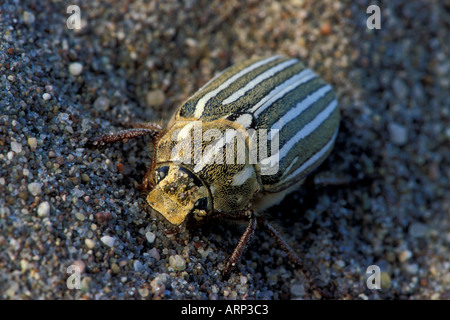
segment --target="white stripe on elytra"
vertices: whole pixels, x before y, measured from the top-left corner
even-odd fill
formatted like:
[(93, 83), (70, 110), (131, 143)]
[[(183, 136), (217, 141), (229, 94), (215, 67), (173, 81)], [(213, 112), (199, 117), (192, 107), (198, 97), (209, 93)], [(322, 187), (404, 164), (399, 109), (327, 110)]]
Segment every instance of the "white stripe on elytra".
[(280, 158), (284, 158), (293, 146), (298, 143), (302, 139), (308, 136), (316, 130), (331, 114), (335, 110), (337, 106), (337, 102), (335, 99), (329, 103), (327, 107), (318, 114), (312, 121), (307, 124), (299, 131), (289, 140), (284, 144), (280, 151)]
[(317, 76), (310, 69), (306, 69), (301, 72), (293, 76), (275, 88), (268, 94), (263, 98), (254, 106), (250, 110), (250, 112), (255, 114), (255, 118), (266, 109), (272, 105), (275, 101), (283, 97), (284, 95), (293, 90), (300, 85)]
[(336, 130), (332, 137), (326, 145), (320, 150), (312, 156), (306, 161), (290, 175), (283, 179), (283, 183), (299, 175), (309, 167), (313, 165), (315, 163), (321, 158), (332, 148), (333, 144), (336, 139), (338, 133), (338, 129), (336, 129)]
[(234, 186), (240, 186), (245, 183), (248, 179), (252, 177), (254, 170), (253, 171), (253, 166), (248, 166), (243, 170), (234, 175), (231, 185)]
[(337, 107), (337, 102), (338, 101), (334, 100), (329, 103), (327, 107), (323, 110), (310, 122), (304, 126), (301, 130), (296, 133), (294, 137), (293, 137), (284, 144), (279, 152), (268, 158), (281, 159), (279, 160), (283, 159), (296, 144), (301, 140), (305, 138), (315, 131), (330, 115)]
[(211, 145), (210, 149), (205, 153), (204, 153), (199, 162), (200, 163), (195, 164), (194, 168), (194, 172), (197, 173), (203, 169), (206, 165), (211, 164), (212, 164), (213, 159), (218, 153), (219, 152), (223, 151), (223, 147), (227, 144), (229, 144), (234, 141), (234, 139), (236, 136), (237, 132), (236, 130), (232, 130), (230, 134), (225, 135), (223, 138), (219, 139)]
[(277, 73), (298, 62), (298, 59), (292, 59), (284, 62), (269, 69), (256, 77), (246, 85), (242, 88), (236, 91), (223, 101), (222, 104), (223, 105), (229, 104), (234, 102), (244, 95), (249, 91), (256, 87), (258, 84), (267, 79), (274, 76)]
[(298, 161), (298, 157), (299, 156), (295, 157), (288, 167), (285, 170), (281, 177), (282, 178), (287, 175), (292, 168), (294, 164)]
[(278, 55), (277, 56), (273, 56), (263, 60), (257, 62), (247, 67), (236, 74), (229, 78), (224, 82), (217, 88), (209, 92), (204, 96), (197, 102), (195, 111), (194, 115), (197, 119), (201, 117), (205, 106), (208, 101), (219, 93), (230, 86), (234, 82), (248, 73), (259, 67), (272, 61), (283, 57)]
[(306, 110), (326, 94), (333, 89), (330, 85), (326, 85), (317, 90), (313, 93), (309, 95), (295, 106), (295, 107), (291, 109), (278, 120), (270, 129), (276, 129), (280, 130), (288, 123), (294, 119), (296, 119), (300, 114)]
[(251, 114), (243, 114), (239, 116), (235, 121), (240, 124), (246, 129), (248, 129), (250, 126), (252, 122), (253, 118)]

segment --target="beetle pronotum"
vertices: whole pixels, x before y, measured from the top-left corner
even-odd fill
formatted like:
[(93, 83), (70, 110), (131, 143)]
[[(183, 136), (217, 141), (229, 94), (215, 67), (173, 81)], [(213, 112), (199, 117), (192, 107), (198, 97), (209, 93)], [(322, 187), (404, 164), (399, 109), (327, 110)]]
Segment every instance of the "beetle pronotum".
[(301, 261), (294, 251), (275, 229), (259, 213), (263, 210), (281, 201), (285, 195), (297, 188), (308, 174), (324, 161), (332, 149), (338, 133), (340, 117), (336, 98), (331, 86), (296, 59), (278, 55), (267, 58), (252, 59), (226, 69), (203, 86), (178, 109), (166, 128), (154, 123), (142, 124), (137, 128), (99, 136), (94, 143), (107, 143), (150, 134), (154, 138), (155, 156), (143, 184), (150, 191), (147, 197), (148, 204), (174, 225), (181, 225), (189, 215), (198, 220), (213, 216), (220, 216), (232, 219), (245, 219), (249, 223), (222, 272), (227, 276), (239, 260), (257, 225), (263, 226), (276, 240), (296, 264), (301, 265)]

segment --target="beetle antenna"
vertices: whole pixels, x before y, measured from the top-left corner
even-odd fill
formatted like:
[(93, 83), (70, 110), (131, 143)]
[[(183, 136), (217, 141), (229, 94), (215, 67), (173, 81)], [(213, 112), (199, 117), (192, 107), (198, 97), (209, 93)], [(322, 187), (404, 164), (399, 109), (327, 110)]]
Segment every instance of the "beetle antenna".
[(121, 130), (117, 132), (113, 133), (105, 134), (97, 137), (89, 141), (89, 144), (93, 146), (104, 146), (105, 144), (112, 143), (120, 141), (127, 140), (138, 137), (148, 135), (153, 139), (157, 137), (160, 131), (157, 131), (153, 129), (147, 128), (137, 128), (131, 129)]

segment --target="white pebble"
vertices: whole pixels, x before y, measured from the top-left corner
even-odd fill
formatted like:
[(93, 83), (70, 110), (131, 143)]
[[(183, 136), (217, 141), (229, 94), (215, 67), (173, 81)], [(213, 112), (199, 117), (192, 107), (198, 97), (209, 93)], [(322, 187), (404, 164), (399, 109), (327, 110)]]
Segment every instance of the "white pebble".
[(404, 262), (412, 257), (413, 254), (412, 253), (410, 250), (404, 250), (399, 254), (398, 258), (400, 262)]
[(22, 150), (22, 145), (20, 143), (16, 142), (11, 142), (11, 150), (15, 152), (16, 153), (20, 153)]
[(80, 75), (83, 69), (83, 65), (82, 64), (78, 62), (74, 62), (69, 65), (69, 71), (72, 76), (76, 76)]
[(24, 11), (22, 17), (25, 24), (30, 25), (34, 23), (35, 21), (35, 15), (30, 11)]
[(184, 259), (181, 255), (175, 255), (169, 257), (169, 266), (178, 271), (182, 271), (185, 270), (186, 266), (186, 263)]
[(41, 187), (42, 187), (41, 183), (35, 182), (28, 184), (28, 189), (30, 193), (34, 196), (41, 194)]
[(147, 232), (145, 235), (147, 240), (148, 240), (149, 243), (153, 243), (155, 241), (155, 237), (156, 237), (154, 233), (150, 232)]
[(43, 202), (38, 206), (37, 211), (38, 216), (43, 217), (48, 215), (50, 211), (50, 206), (48, 201), (44, 201), (46, 202)]
[(87, 248), (92, 249), (95, 247), (96, 243), (96, 242), (90, 239), (85, 239), (85, 246), (86, 244)]
[(115, 238), (110, 236), (102, 236), (100, 240), (106, 245), (109, 247), (113, 247), (114, 246)]
[(51, 99), (51, 95), (48, 93), (44, 93), (42, 96), (42, 98), (46, 101), (50, 100)]

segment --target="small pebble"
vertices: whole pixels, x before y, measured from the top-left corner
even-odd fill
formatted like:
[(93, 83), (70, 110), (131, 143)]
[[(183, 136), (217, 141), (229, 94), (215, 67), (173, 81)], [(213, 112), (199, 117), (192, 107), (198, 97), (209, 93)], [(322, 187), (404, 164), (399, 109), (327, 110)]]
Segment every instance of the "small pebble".
[(48, 93), (44, 93), (42, 96), (42, 98), (46, 101), (50, 100), (51, 99), (51, 95)]
[(412, 253), (410, 250), (404, 250), (401, 252), (400, 253), (398, 257), (399, 261), (403, 263), (404, 262), (412, 257), (413, 254)]
[(107, 246), (112, 248), (114, 246), (115, 238), (110, 236), (102, 236), (100, 240)]
[(74, 188), (73, 190), (72, 188), (72, 195), (77, 198), (78, 198), (82, 197), (85, 193), (84, 191), (78, 188)]
[(410, 264), (405, 267), (405, 270), (410, 274), (417, 274), (419, 270), (419, 265), (415, 263), (411, 264)]
[(427, 234), (428, 230), (428, 228), (425, 224), (417, 222), (414, 223), (410, 225), (408, 232), (411, 237), (423, 237)]
[(80, 283), (80, 288), (82, 293), (88, 293), (91, 289), (93, 285), (92, 283), (92, 279), (89, 277), (85, 277), (87, 276), (83, 277), (82, 276), (81, 285)]
[(437, 293), (432, 294), (431, 299), (432, 300), (439, 300), (440, 298), (440, 293), (436, 292)]
[(85, 244), (87, 248), (92, 249), (95, 247), (96, 243), (96, 242), (90, 239), (85, 239)]
[(267, 276), (267, 281), (272, 285), (273, 285), (277, 284), (278, 280), (278, 278), (277, 274), (273, 273), (271, 273), (271, 274)]
[(295, 284), (291, 287), (290, 291), (292, 295), (296, 297), (300, 297), (305, 295), (305, 289), (303, 284)]
[(381, 277), (380, 282), (381, 282), (380, 284), (382, 289), (389, 289), (391, 286), (391, 279), (389, 273), (385, 272), (381, 272), (380, 279)]
[(101, 111), (107, 111), (110, 105), (110, 101), (108, 98), (104, 97), (98, 97), (94, 102), (94, 104), (93, 105), (96, 110)]
[(368, 296), (363, 293), (362, 293), (358, 295), (362, 300), (368, 300)]
[(30, 11), (24, 11), (22, 17), (25, 24), (30, 25), (34, 23), (35, 21), (35, 15)]
[(153, 90), (148, 92), (146, 98), (147, 105), (150, 107), (156, 107), (162, 105), (165, 99), (165, 95), (163, 91), (159, 89), (155, 90)]
[(34, 196), (39, 196), (37, 195), (41, 194), (41, 183), (35, 182), (28, 184), (28, 189), (30, 193)]
[(155, 258), (155, 260), (159, 261), (160, 259), (160, 255), (157, 249), (156, 248), (152, 248), (152, 249), (148, 251), (149, 258), (150, 257)]
[(152, 280), (150, 284), (152, 288), (152, 293), (156, 295), (161, 295), (163, 294), (165, 289), (165, 285), (163, 281), (158, 277), (156, 277), (156, 278)]
[(111, 267), (112, 272), (115, 274), (120, 274), (121, 268), (120, 270), (120, 266), (116, 263), (113, 263)]
[(320, 31), (322, 35), (330, 35), (332, 31), (331, 24), (328, 22), (326, 22), (321, 26)]
[(388, 128), (389, 133), (391, 142), (397, 145), (401, 146), (405, 144), (408, 140), (408, 134), (407, 129), (403, 126), (396, 123), (389, 123)]
[(134, 269), (136, 272), (140, 272), (142, 270), (143, 266), (143, 264), (138, 260), (134, 260), (133, 265)]
[(85, 220), (85, 216), (84, 214), (80, 212), (76, 212), (75, 215), (76, 219), (79, 221), (83, 221)]
[(83, 65), (82, 64), (78, 62), (74, 62), (69, 65), (69, 71), (72, 76), (76, 76), (80, 75), (83, 69)]
[(155, 237), (156, 237), (154, 233), (152, 232), (147, 232), (145, 235), (147, 240), (149, 243), (153, 243), (155, 241)]
[(12, 141), (10, 145), (11, 145), (11, 150), (15, 152), (16, 153), (20, 153), (22, 150), (22, 145), (20, 143)]
[(399, 78), (395, 78), (395, 79), (392, 84), (393, 90), (398, 99), (402, 100), (406, 98), (408, 94), (408, 88), (404, 81), (403, 80)]
[(177, 271), (181, 271), (185, 270), (186, 266), (186, 262), (185, 261), (181, 255), (175, 255), (169, 257), (169, 264), (173, 269)]
[(31, 137), (27, 139), (27, 142), (30, 147), (33, 151), (36, 150), (37, 146), (37, 139), (33, 137)]
[(333, 265), (333, 266), (336, 270), (340, 270), (345, 267), (345, 262), (342, 260), (336, 260)]
[(149, 295), (150, 291), (146, 288), (139, 288), (138, 291), (141, 296), (145, 298), (146, 297)]
[(40, 203), (37, 209), (37, 212), (38, 216), (43, 217), (47, 216), (48, 215), (50, 210), (50, 206), (48, 201), (47, 201)]

